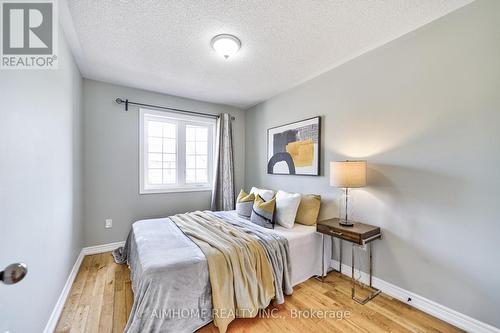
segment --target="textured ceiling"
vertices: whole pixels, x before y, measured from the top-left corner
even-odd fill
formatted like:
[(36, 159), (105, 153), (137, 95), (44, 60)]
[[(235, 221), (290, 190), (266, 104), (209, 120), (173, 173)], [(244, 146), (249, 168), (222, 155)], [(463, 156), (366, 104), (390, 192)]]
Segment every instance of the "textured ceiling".
[[(150, 0), (108, 1), (100, 0), (67, 0), (62, 23), (69, 38), (70, 45), (84, 77), (159, 92), (246, 108), (273, 96), (361, 54), (400, 36), (473, 1), (471, 0), (267, 0), (239, 1), (233, 0), (184, 0), (180, 1)], [(237, 36), (242, 40), (242, 49), (232, 58), (226, 61), (209, 48), (212, 36), (228, 32)]]

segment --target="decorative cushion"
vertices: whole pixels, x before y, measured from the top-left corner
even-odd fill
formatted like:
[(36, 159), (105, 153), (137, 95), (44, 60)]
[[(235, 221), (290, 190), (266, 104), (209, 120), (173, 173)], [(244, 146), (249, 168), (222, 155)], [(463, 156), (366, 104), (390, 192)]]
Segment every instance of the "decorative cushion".
[(289, 229), (293, 228), (298, 208), (300, 204), (301, 199), (301, 195), (298, 193), (290, 193), (279, 190), (276, 195), (276, 222), (282, 226)]
[(261, 196), (257, 194), (254, 202), (252, 211), (250, 221), (260, 226), (273, 229), (274, 227), (274, 211), (276, 202), (274, 198), (266, 202)]
[(306, 194), (302, 195), (300, 204), (298, 208), (297, 214), (295, 220), (295, 222), (306, 225), (314, 225), (317, 223), (317, 219), (319, 214), (321, 201), (321, 196), (312, 194)]
[(236, 200), (236, 210), (237, 214), (247, 217), (250, 217), (251, 215), (253, 204), (254, 204), (255, 196), (253, 193), (248, 194), (242, 190), (240, 190), (240, 192)]
[(275, 192), (271, 190), (257, 188), (253, 186), (250, 192), (256, 195), (258, 195), (262, 196), (260, 197), (266, 201), (270, 201), (275, 195)]

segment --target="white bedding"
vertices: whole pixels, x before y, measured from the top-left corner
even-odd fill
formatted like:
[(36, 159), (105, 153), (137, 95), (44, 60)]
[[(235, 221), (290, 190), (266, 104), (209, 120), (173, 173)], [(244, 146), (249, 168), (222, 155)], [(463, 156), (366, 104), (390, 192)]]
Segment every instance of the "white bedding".
[[(295, 223), (293, 229), (288, 229), (280, 226), (276, 226), (274, 231), (287, 238), (289, 243), (290, 255), (290, 259), (292, 267), (292, 275), (291, 280), (293, 286), (303, 282), (313, 276), (321, 275), (322, 238), (322, 235), (316, 232), (316, 226), (308, 226)], [(331, 250), (330, 237), (325, 238), (325, 271), (328, 267), (327, 262)]]

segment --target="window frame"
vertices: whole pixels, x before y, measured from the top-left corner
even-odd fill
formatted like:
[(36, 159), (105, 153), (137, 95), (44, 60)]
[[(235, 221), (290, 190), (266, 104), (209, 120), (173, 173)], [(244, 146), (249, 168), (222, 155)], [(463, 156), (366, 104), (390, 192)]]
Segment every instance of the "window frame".
[[(211, 191), (213, 186), (215, 151), (216, 119), (199, 116), (186, 115), (178, 113), (140, 108), (139, 111), (139, 194), (169, 193), (184, 192)], [(148, 120), (164, 121), (171, 123), (176, 123), (177, 127), (176, 144), (176, 175), (177, 183), (170, 185), (166, 184), (154, 185), (147, 183), (148, 161), (148, 130), (145, 126)], [(207, 165), (207, 182), (190, 184), (186, 182), (186, 125), (201, 126), (206, 126), (208, 130)]]

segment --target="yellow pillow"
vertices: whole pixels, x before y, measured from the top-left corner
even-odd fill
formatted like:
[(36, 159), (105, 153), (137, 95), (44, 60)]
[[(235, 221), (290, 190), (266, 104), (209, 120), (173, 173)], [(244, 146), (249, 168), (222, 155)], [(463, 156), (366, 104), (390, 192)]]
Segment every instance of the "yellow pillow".
[(259, 195), (256, 196), (254, 203), (254, 207), (258, 208), (270, 214), (272, 214), (275, 208), (276, 199), (274, 198), (273, 198), (270, 200), (266, 201)]
[(276, 199), (274, 198), (268, 201), (264, 201), (259, 194), (257, 195), (254, 202), (250, 218), (251, 222), (260, 226), (273, 229), (274, 227), (274, 212), (276, 201)]
[(236, 200), (236, 213), (245, 217), (250, 217), (251, 215), (253, 204), (254, 204), (255, 196), (253, 193), (248, 194), (242, 190), (241, 190)]
[(321, 195), (307, 194), (306, 195), (302, 195), (300, 204), (297, 213), (296, 217), (295, 222), (306, 225), (314, 225), (316, 224), (319, 213), (321, 201)]
[(238, 196), (236, 201), (239, 203), (247, 202), (251, 201), (252, 203), (255, 199), (255, 195), (252, 193), (248, 194), (242, 190), (240, 190), (240, 192)]

